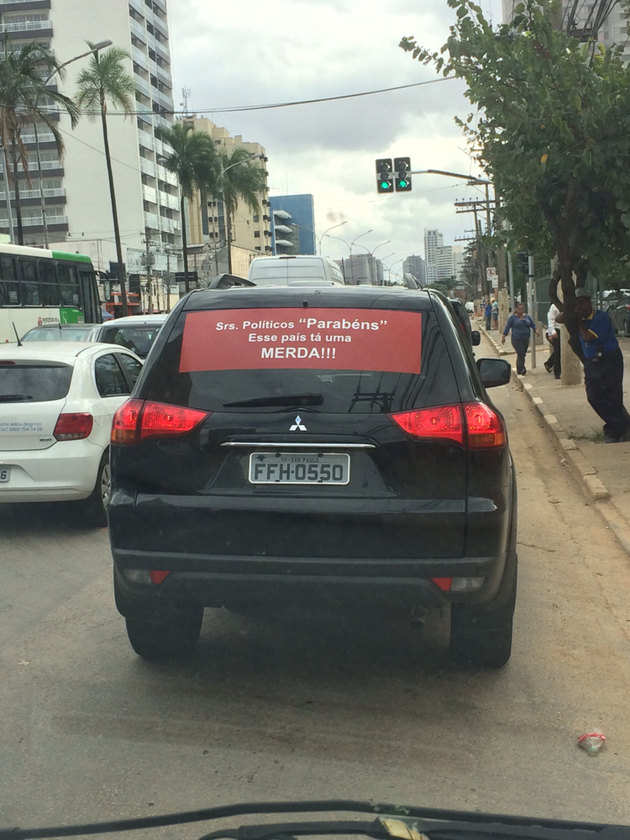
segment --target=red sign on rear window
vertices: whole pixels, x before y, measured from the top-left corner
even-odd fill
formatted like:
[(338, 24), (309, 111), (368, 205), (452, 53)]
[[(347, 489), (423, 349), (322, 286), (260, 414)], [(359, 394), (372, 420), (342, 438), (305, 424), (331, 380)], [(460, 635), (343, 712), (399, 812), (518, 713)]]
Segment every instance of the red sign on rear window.
[(419, 374), (421, 358), (421, 313), (395, 310), (310, 308), (279, 308), (275, 309), (247, 309), (193, 312), (186, 316), (179, 372), (246, 369), (309, 369), (369, 370)]

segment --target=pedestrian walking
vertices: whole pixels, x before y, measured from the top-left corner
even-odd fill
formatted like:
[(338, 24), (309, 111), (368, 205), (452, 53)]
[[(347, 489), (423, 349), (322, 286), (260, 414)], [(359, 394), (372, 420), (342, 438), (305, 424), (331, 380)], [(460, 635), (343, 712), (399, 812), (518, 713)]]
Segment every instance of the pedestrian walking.
[(526, 375), (525, 358), (529, 345), (530, 335), (530, 331), (534, 331), (537, 336), (539, 335), (536, 325), (531, 316), (525, 313), (525, 307), (523, 303), (517, 303), (513, 314), (509, 316), (505, 328), (501, 337), (501, 343), (504, 344), (506, 336), (511, 332), (511, 342), (516, 352), (516, 366), (517, 374), (522, 375)]
[(493, 298), (491, 302), (492, 327), (492, 329), (498, 329), (498, 324), (499, 306), (497, 301)]
[(484, 307), (485, 326), (487, 330), (491, 330), (492, 309), (492, 305), (490, 301), (487, 301)]
[[(623, 357), (610, 316), (602, 310), (593, 308), (590, 292), (583, 288), (576, 288), (575, 312), (578, 320), (579, 337), (584, 357), (585, 390), (588, 402), (594, 410), (604, 421), (604, 438), (606, 443), (622, 442), (630, 440), (630, 417), (623, 403), (623, 376), (624, 368)], [(555, 318), (560, 324), (565, 321), (562, 313)]]
[(546, 337), (551, 346), (551, 352), (544, 364), (545, 369), (549, 374), (553, 371), (555, 379), (561, 379), (560, 333), (556, 317), (560, 314), (560, 310), (553, 302), (549, 308), (547, 318), (547, 326)]

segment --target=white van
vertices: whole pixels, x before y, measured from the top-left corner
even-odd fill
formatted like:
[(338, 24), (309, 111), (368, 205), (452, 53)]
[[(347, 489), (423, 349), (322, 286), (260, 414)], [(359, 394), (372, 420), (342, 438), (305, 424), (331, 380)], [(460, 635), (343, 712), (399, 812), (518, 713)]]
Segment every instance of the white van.
[(284, 256), (262, 257), (253, 259), (250, 265), (247, 279), (257, 286), (280, 285), (292, 286), (307, 285), (344, 285), (344, 278), (341, 270), (337, 264), (328, 258), (315, 255), (282, 255)]

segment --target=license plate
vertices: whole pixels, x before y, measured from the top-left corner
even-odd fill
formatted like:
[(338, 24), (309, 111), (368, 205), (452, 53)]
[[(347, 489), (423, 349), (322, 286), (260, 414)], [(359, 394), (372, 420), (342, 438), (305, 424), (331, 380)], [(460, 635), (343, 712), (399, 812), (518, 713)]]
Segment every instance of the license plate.
[(0, 467), (0, 483), (7, 482), (10, 480), (10, 467)]
[(349, 455), (344, 453), (317, 453), (271, 452), (269, 453), (254, 453), (250, 455), (249, 466), (249, 481), (253, 484), (300, 484), (345, 485), (349, 483), (350, 465)]

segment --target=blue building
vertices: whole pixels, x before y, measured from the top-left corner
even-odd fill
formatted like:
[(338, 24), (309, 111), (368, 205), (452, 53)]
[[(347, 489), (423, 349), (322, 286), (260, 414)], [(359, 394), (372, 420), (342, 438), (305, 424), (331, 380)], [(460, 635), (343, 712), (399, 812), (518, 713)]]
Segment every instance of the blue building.
[(302, 194), (300, 195), (270, 196), (269, 200), (272, 219), (272, 245), (274, 254), (317, 254), (314, 215), (314, 203), (312, 194)]

